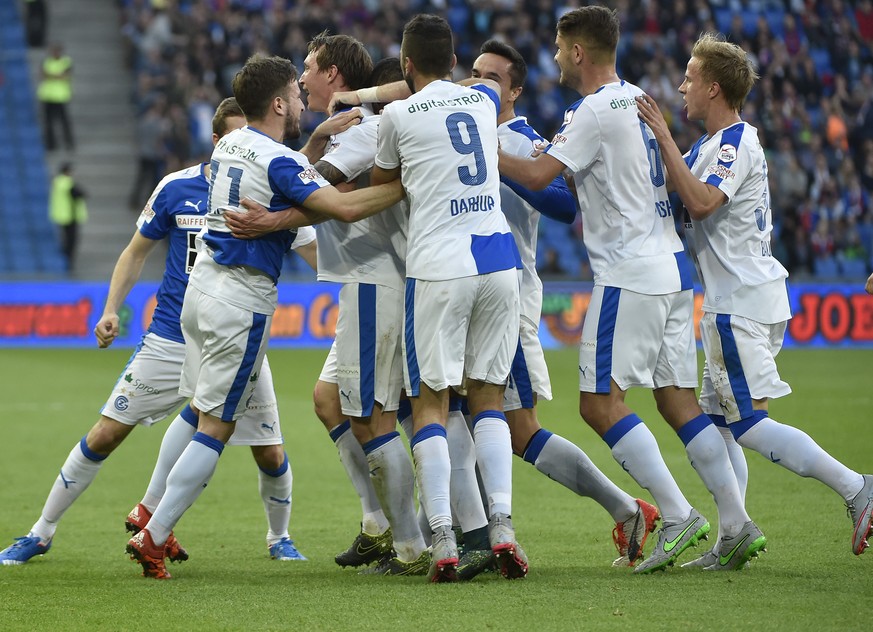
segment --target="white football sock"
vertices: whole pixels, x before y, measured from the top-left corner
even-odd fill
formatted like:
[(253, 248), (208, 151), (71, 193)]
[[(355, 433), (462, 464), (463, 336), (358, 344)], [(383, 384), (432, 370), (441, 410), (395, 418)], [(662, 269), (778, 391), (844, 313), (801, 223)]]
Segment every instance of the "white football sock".
[(292, 506), (293, 473), (286, 453), (283, 465), (275, 471), (266, 471), (259, 467), (259, 490), (264, 506), (269, 529), (266, 538), (268, 547), (288, 536), (288, 527)]
[(445, 428), (438, 424), (429, 424), (420, 429), (413, 438), (412, 449), (415, 465), (415, 473), (420, 491), (420, 499), (428, 519), (431, 532), (443, 527), (451, 528), (452, 524), (450, 497), (450, 487), (451, 467)]
[(45, 502), (40, 518), (30, 531), (44, 541), (51, 540), (57, 528), (57, 524), (65, 512), (85, 490), (92, 482), (101, 468), (103, 461), (106, 457), (95, 453), (88, 448), (85, 436), (72, 449), (62, 467)]
[(385, 532), (388, 527), (388, 521), (383, 511), (372, 483), (370, 479), (367, 459), (360, 444), (351, 431), (350, 422), (347, 420), (329, 432), (336, 445), (341, 461), (350, 480), (361, 502), (362, 514), (362, 530), (366, 533), (373, 535), (378, 535)]
[(615, 522), (621, 522), (633, 516), (639, 510), (634, 498), (619, 488), (602, 473), (579, 447), (562, 437), (541, 428), (531, 439), (523, 456), (524, 460), (531, 463), (541, 472), (579, 495), (592, 498), (608, 511)]
[(426, 546), (419, 528), (415, 510), (414, 497), (413, 472), (408, 454), (399, 435), (396, 431), (376, 438), (364, 445), (363, 449), (366, 456), (372, 483), (392, 529), (395, 553), (400, 561), (409, 562), (418, 558)]
[(615, 459), (636, 481), (640, 486), (648, 490), (654, 499), (662, 515), (664, 524), (672, 524), (686, 520), (690, 514), (692, 508), (674, 480), (662, 457), (655, 437), (638, 416), (631, 414), (619, 421), (605, 433), (603, 439), (610, 446)]
[(813, 477), (834, 490), (846, 500), (851, 500), (863, 486), (863, 479), (862, 475), (848, 468), (826, 452), (810, 437), (804, 432), (796, 428), (765, 417), (736, 439), (741, 446), (755, 450), (773, 462), (803, 477)]
[(487, 496), (489, 517), (497, 513), (511, 515), (512, 505), (512, 456), (511, 437), (508, 425), (502, 412), (490, 410), (479, 413), (473, 421), (473, 435), (476, 452), (477, 462)]
[[(197, 428), (197, 415), (187, 406), (167, 428), (162, 441), (158, 457), (146, 492), (141, 502), (152, 514), (166, 491), (166, 482), (168, 474), (179, 457), (188, 445)], [(190, 421), (190, 415), (194, 415), (194, 425)]]
[(463, 414), (459, 411), (450, 411), (446, 428), (448, 446), (451, 464), (451, 502), (454, 514), (463, 532), (467, 532), (484, 527), (488, 524), (476, 476), (476, 453), (474, 443)]
[(146, 527), (156, 545), (163, 545), (185, 511), (195, 502), (213, 475), (220, 455), (224, 447), (222, 442), (201, 432), (197, 432), (168, 475), (166, 491)]
[(750, 518), (744, 507), (742, 498), (724, 441), (718, 430), (707, 415), (702, 414), (686, 423), (677, 433), (685, 444), (686, 452), (692, 465), (712, 495), (717, 505), (719, 517), (719, 535), (730, 537), (736, 536)]

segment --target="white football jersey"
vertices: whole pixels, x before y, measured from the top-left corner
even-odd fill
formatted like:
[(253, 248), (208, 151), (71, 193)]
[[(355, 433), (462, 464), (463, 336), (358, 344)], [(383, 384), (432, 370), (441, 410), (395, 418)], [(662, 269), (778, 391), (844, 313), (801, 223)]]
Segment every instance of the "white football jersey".
[[(355, 223), (345, 223), (332, 220), (317, 225), (319, 237), (318, 254), (318, 280), (342, 283), (363, 282), (403, 289), (405, 282), (405, 266), (407, 203), (403, 201), (380, 213)], [(380, 117), (365, 107), (360, 107), (363, 116), (361, 123), (330, 139), (328, 149), (322, 159), (340, 170), (349, 182), (357, 180), (359, 186), (367, 186), (377, 150), (377, 135)]]
[(283, 257), (297, 236), (297, 230), (275, 232), (256, 239), (244, 240), (233, 237), (225, 222), (224, 213), (227, 209), (246, 212), (239, 204), (242, 199), (249, 198), (273, 211), (303, 205), (311, 193), (328, 184), (311, 165), (305, 156), (277, 142), (255, 128), (247, 126), (226, 134), (216, 145), (210, 163), (211, 170), (206, 228), (202, 236), (204, 246), (195, 263), (188, 283), (207, 295), (224, 300), (233, 305), (259, 313), (272, 314), (276, 305), (275, 284), (281, 271)]
[(401, 177), (410, 206), (406, 268), (407, 277), (431, 281), (448, 280), (514, 268), (519, 265), (517, 248), (500, 205), (500, 184), (497, 166), (497, 95), (485, 86), (464, 87), (447, 81), (434, 81), (409, 98), (389, 104), (383, 111), (379, 128), (376, 166), (387, 169), (401, 168)]
[(705, 219), (686, 223), (686, 235), (697, 259), (705, 291), (703, 309), (708, 312), (739, 315), (764, 324), (773, 324), (788, 320), (791, 316), (786, 285), (787, 271), (771, 253), (770, 239), (772, 226), (767, 162), (755, 128), (743, 121), (719, 131), (711, 137), (703, 136), (685, 156), (686, 163), (698, 179), (717, 188), (724, 193), (728, 201)]
[[(520, 314), (535, 324), (540, 323), (543, 294), (543, 285), (536, 269), (536, 251), (540, 213), (524, 200), (506, 184), (501, 183), (500, 190), (502, 210), (509, 224), (519, 252), (522, 264), (522, 279), (520, 287)], [(532, 130), (524, 117), (516, 117), (497, 126), (500, 149), (511, 155), (529, 158), (542, 138), (538, 135), (534, 138), (520, 130)]]
[(546, 150), (549, 155), (560, 161), (572, 171), (582, 214), (583, 236), (597, 285), (617, 287), (648, 295), (664, 294), (692, 288), (691, 267), (675, 229), (672, 208), (668, 198), (659, 147), (650, 130), (638, 117), (635, 97), (644, 93), (639, 88), (624, 81), (607, 84), (577, 102), (566, 111), (563, 124)]

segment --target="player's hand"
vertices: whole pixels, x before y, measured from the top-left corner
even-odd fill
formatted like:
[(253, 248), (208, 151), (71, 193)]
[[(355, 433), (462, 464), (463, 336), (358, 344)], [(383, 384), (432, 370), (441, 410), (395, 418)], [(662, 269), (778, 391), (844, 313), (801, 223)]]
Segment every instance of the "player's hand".
[(534, 143), (534, 149), (529, 157), (536, 158), (540, 155), (544, 153), (546, 149), (549, 145), (549, 143), (545, 141), (538, 141)]
[(117, 314), (113, 313), (106, 313), (100, 319), (94, 329), (94, 333), (98, 341), (99, 348), (105, 348), (109, 347), (119, 334), (119, 318)]
[(651, 129), (656, 139), (660, 142), (665, 139), (670, 137), (669, 129), (665, 119), (654, 99), (648, 95), (642, 95), (635, 98), (638, 109), (638, 115)]
[(867, 293), (873, 295), (873, 274), (871, 274), (868, 278), (865, 285), (865, 289)]
[(317, 126), (312, 134), (314, 136), (327, 138), (334, 135), (339, 134), (356, 125), (362, 121), (363, 115), (360, 109), (354, 108), (330, 117)]
[(245, 208), (247, 212), (239, 212), (226, 210), (224, 215), (226, 224), (231, 231), (234, 237), (241, 239), (254, 239), (275, 231), (278, 213), (272, 213), (260, 204), (248, 198), (241, 200), (241, 206)]
[(328, 115), (333, 115), (336, 111), (344, 106), (353, 106), (361, 105), (360, 99), (355, 91), (351, 91), (347, 92), (335, 92), (332, 96), (327, 109)]

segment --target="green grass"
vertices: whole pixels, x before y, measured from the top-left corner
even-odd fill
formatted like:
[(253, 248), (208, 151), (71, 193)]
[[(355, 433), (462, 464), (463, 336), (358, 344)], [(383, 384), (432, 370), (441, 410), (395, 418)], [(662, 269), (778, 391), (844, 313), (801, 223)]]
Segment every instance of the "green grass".
[[(516, 458), (514, 484), (514, 523), (532, 564), (529, 578), (512, 583), (490, 574), (463, 585), (426, 585), (421, 578), (362, 577), (334, 565), (333, 556), (349, 544), (357, 529), (361, 510), (329, 439), (311, 411), (310, 394), (325, 352), (274, 351), (270, 355), (280, 401), (282, 423), (295, 477), (291, 534), (310, 562), (282, 564), (269, 560), (263, 539), (266, 529), (253, 461), (245, 448), (226, 449), (210, 486), (178, 525), (176, 533), (191, 555), (191, 561), (170, 567), (175, 576), (170, 582), (146, 581), (125, 554), (124, 516), (143, 494), (164, 428), (138, 429), (106, 463), (96, 482), (65, 515), (49, 554), (20, 567), (0, 567), (0, 630), (150, 629), (269, 630), (407, 629), (598, 630), (626, 628), (653, 630), (861, 629), (868, 627), (866, 617), (873, 590), (873, 552), (856, 559), (849, 550), (851, 527), (840, 498), (816, 481), (801, 479), (755, 454), (749, 454), (748, 510), (769, 537), (768, 551), (748, 572), (707, 574), (681, 570), (641, 577), (609, 566), (614, 556), (609, 515), (589, 499), (580, 499)], [(69, 450), (94, 421), (129, 352), (125, 351), (0, 350), (0, 414), (3, 442), (0, 471), (0, 547), (26, 532), (39, 515), (45, 496)], [(870, 351), (786, 351), (780, 358), (781, 371), (796, 393), (772, 405), (772, 416), (808, 431), (822, 446), (855, 470), (871, 471)], [(633, 495), (643, 493), (611, 457), (605, 444), (578, 418), (575, 351), (548, 354), (556, 400), (539, 406), (543, 425), (579, 444), (610, 477)], [(681, 443), (658, 418), (648, 392), (631, 393), (628, 400), (655, 432), (666, 460), (689, 500), (711, 519), (716, 517), (713, 502), (688, 464)]]

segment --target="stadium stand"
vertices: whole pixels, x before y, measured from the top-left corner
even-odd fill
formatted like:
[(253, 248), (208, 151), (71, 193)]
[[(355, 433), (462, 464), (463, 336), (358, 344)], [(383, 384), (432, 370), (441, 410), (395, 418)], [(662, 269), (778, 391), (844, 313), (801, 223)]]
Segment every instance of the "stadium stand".
[[(701, 131), (685, 123), (681, 95), (677, 92), (692, 43), (703, 30), (718, 30), (747, 50), (759, 67), (762, 78), (746, 106), (744, 117), (758, 128), (768, 154), (775, 227), (773, 249), (795, 278), (861, 278), (873, 268), (873, 22), (872, 0), (707, 0), (640, 3), (621, 0), (606, 3), (618, 9), (622, 23), (619, 66), (623, 78), (638, 84), (660, 101), (680, 147), (690, 147)], [(554, 54), (554, 25), (561, 12), (578, 6), (580, 0), (491, 0), (483, 3), (460, 0), (346, 0), (299, 2), (292, 0), (118, 0), (124, 58), (132, 78), (134, 117), (157, 102), (164, 121), (164, 160), (167, 173), (208, 153), (207, 114), (229, 90), (230, 78), (252, 52), (265, 52), (287, 56), (301, 68), (308, 39), (324, 29), (351, 34), (363, 41), (375, 59), (397, 54), (403, 23), (416, 12), (431, 12), (445, 15), (456, 32), (459, 61), (456, 76), (465, 76), (481, 42), (494, 35), (519, 48), (529, 64), (528, 84), (517, 107), (546, 138), (559, 126), (564, 108), (578, 98), (558, 85)], [(553, 251), (568, 278), (585, 278), (588, 268), (578, 225), (571, 230), (543, 221), (540, 252)], [(822, 220), (833, 249), (824, 254), (813, 243)], [(291, 257), (286, 272), (303, 274), (300, 261)], [(321, 119), (309, 113), (303, 122), (310, 131)]]
[(5, 228), (0, 233), (0, 270), (18, 273), (56, 274), (64, 272), (65, 264), (59, 251), (54, 231), (46, 211), (48, 203), (48, 178), (40, 129), (35, 115), (34, 94), (30, 81), (23, 27), (16, 6), (12, 3), (0, 3), (0, 40), (3, 44), (0, 50), (0, 109), (4, 114), (0, 119), (0, 137), (5, 139), (4, 154), (19, 157), (6, 163), (7, 167), (0, 171), (0, 220)]

